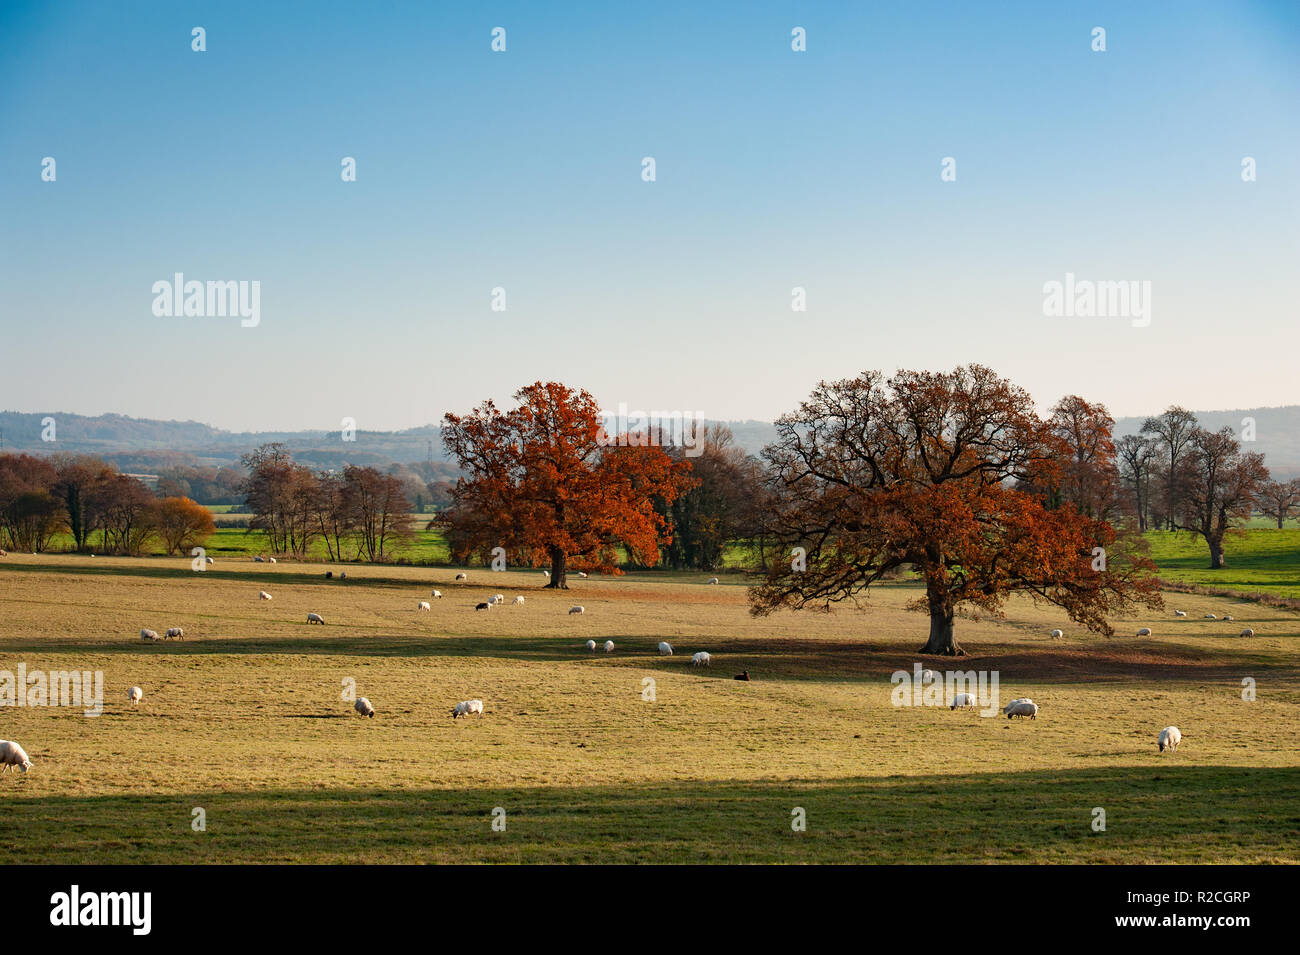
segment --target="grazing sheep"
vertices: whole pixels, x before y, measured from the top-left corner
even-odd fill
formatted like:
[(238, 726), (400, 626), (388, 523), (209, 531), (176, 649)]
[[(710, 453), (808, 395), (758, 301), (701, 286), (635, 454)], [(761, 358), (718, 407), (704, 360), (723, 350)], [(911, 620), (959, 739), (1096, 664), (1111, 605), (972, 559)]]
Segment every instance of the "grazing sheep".
[(277, 559), (273, 557), (269, 557), (269, 561), (272, 565), (277, 563)]
[(707, 652), (701, 651), (694, 654), (691, 661), (693, 666), (711, 666), (711, 655)]
[(577, 614), (581, 614), (585, 613), (585, 607), (578, 605), (570, 608), (568, 612), (570, 615)]
[(1136, 634), (1137, 637), (1148, 637), (1152, 635), (1152, 628), (1144, 627), (1138, 630)]
[(476, 713), (481, 720), (484, 710), (483, 701), (475, 699), (475, 700), (462, 701), (455, 706), (451, 713), (452, 718), (456, 719), (462, 716), (468, 716)]
[(263, 600), (272, 600), (272, 595), (265, 591), (259, 591), (259, 598)]
[(931, 683), (935, 681), (936, 676), (933, 670), (925, 669), (921, 673), (921, 679), (922, 683)]
[(588, 651), (593, 652), (596, 650), (597, 646), (596, 642), (592, 639), (589, 639), (586, 643), (586, 647)]
[(325, 621), (320, 614), (309, 612), (307, 616), (307, 623), (311, 624), (315, 623), (324, 625)]
[(1243, 637), (1253, 637), (1255, 634), (1253, 628), (1246, 628), (1241, 631), (1240, 636)]
[(708, 581), (708, 585), (715, 585), (719, 584), (719, 577), (711, 577)]
[(214, 559), (209, 556), (205, 557), (205, 561), (207, 565), (214, 565)]
[(742, 671), (742, 673), (734, 676), (733, 679), (739, 681), (750, 681), (750, 677), (747, 669)]
[(133, 706), (137, 705), (142, 700), (143, 694), (142, 688), (138, 686), (133, 686), (128, 691), (128, 697)]
[(1187, 617), (1187, 612), (1180, 610), (1175, 610), (1174, 615), (1178, 617)]
[(140, 633), (142, 641), (158, 641), (160, 638), (156, 631), (149, 629), (142, 629)]
[(550, 575), (550, 571), (548, 570), (542, 570), (542, 574), (549, 579)]
[(254, 562), (264, 562), (264, 561), (263, 557), (259, 556), (255, 556), (253, 559)]
[(1030, 699), (1026, 698), (1022, 698), (1011, 701), (1003, 708), (1003, 712), (1009, 720), (1013, 717), (1018, 716), (1023, 717), (1027, 716), (1035, 720), (1039, 707)]
[(1208, 613), (1204, 615), (1204, 619), (1211, 620), (1217, 619), (1216, 615), (1212, 613)]
[(3, 772), (8, 772), (11, 766), (18, 766), (21, 772), (25, 773), (29, 771), (31, 766), (31, 760), (23, 748), (16, 742), (5, 740), (0, 740), (0, 762), (4, 767)]
[(521, 605), (526, 601), (523, 595), (518, 595), (514, 598), (513, 603), (515, 605)]
[(340, 579), (347, 579), (347, 574), (344, 570), (344, 572), (340, 572)]
[(332, 579), (333, 577), (333, 572), (331, 571), (327, 571), (325, 575), (326, 579)]
[(604, 651), (607, 653), (613, 652), (615, 648), (614, 640), (607, 640), (604, 645)]
[(579, 571), (578, 575), (579, 577), (584, 579), (588, 577), (588, 574), (585, 572)]
[(658, 645), (658, 653), (665, 656), (672, 655), (673, 649), (669, 643), (665, 642), (660, 642)]
[(468, 579), (467, 573), (458, 573), (455, 577), (455, 581), (464, 581)]
[(443, 595), (442, 595), (440, 591), (434, 588), (431, 593), (431, 598), (441, 599)]
[(420, 601), (417, 606), (417, 611), (431, 611), (431, 606), (428, 601)]
[(475, 610), (490, 610), (492, 606), (492, 602), (481, 602), (476, 605)]
[(1233, 621), (1233, 618), (1234, 619), (1232, 615), (1225, 615), (1222, 620), (1229, 621)]
[(180, 627), (173, 627), (166, 630), (164, 635), (166, 639), (176, 638), (184, 640), (184, 630)]
[(7, 557), (8, 555), (7, 551), (0, 549), (0, 557)]
[(1158, 748), (1161, 753), (1168, 749), (1171, 751), (1176, 750), (1181, 741), (1181, 733), (1178, 727), (1174, 726), (1168, 726), (1161, 731), (1158, 737)]
[(494, 595), (495, 601), (499, 604), (504, 604), (505, 600), (504, 595), (498, 593)]
[(1051, 631), (1050, 636), (1053, 639), (1059, 639), (1063, 638), (1063, 631), (1059, 629), (1055, 629)]
[(958, 707), (973, 707), (977, 705), (975, 695), (970, 693), (959, 693), (954, 696), (952, 705), (950, 706), (950, 710), (954, 710)]
[(368, 699), (364, 697), (359, 697), (354, 704), (355, 711), (361, 715), (368, 718), (373, 718), (375, 714), (374, 708)]

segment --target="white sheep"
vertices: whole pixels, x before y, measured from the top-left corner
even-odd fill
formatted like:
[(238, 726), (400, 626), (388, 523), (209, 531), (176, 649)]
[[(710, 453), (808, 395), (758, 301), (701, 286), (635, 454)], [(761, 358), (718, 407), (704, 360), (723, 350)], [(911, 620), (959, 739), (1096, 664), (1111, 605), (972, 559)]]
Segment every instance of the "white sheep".
[(1243, 637), (1252, 637), (1256, 634), (1252, 628), (1246, 628), (1241, 631), (1240, 636)]
[(253, 559), (254, 562), (264, 562), (264, 561), (263, 557), (259, 556), (255, 556)]
[(1161, 753), (1168, 749), (1171, 751), (1176, 750), (1181, 741), (1181, 733), (1178, 727), (1174, 726), (1168, 726), (1161, 731), (1158, 737), (1158, 748)]
[(1217, 619), (1216, 615), (1212, 613), (1208, 613), (1204, 615), (1204, 619), (1211, 620)]
[(354, 704), (355, 711), (364, 717), (373, 718), (375, 714), (374, 708), (368, 698), (362, 697), (358, 697)]
[(171, 627), (165, 631), (165, 638), (168, 639), (175, 638), (184, 640), (184, 630), (180, 627)]
[(924, 669), (921, 673), (921, 682), (924, 684), (935, 682), (935, 672), (929, 669)]
[(708, 581), (708, 585), (719, 585), (719, 578), (715, 576), (716, 577), (711, 577)]
[(147, 628), (141, 630), (140, 633), (142, 641), (156, 641), (160, 639), (156, 631)]
[(209, 556), (205, 557), (205, 561), (207, 565), (212, 565), (215, 563), (213, 558)]
[(461, 572), (463, 573), (458, 573), (455, 577), (455, 581), (464, 581), (468, 579), (468, 574)]
[(1144, 627), (1138, 630), (1136, 634), (1137, 637), (1147, 637), (1152, 635), (1152, 628)]
[(1021, 698), (1012, 701), (1003, 708), (1003, 712), (1009, 720), (1015, 716), (1025, 717), (1027, 716), (1035, 720), (1039, 707), (1031, 699), (1025, 698)]
[(474, 699), (460, 702), (454, 708), (451, 713), (452, 718), (456, 719), (462, 716), (468, 716), (476, 713), (481, 720), (484, 710), (484, 706), (481, 700)]
[(707, 652), (701, 651), (694, 654), (691, 662), (693, 666), (710, 666), (711, 662), (711, 655)]
[(417, 611), (431, 611), (431, 604), (427, 601), (420, 601), (417, 606)]
[(549, 579), (550, 575), (550, 571), (548, 570), (542, 570), (542, 574), (547, 578)]
[(1177, 617), (1187, 617), (1187, 612), (1180, 610), (1175, 610), (1173, 614)]
[(1050, 637), (1053, 639), (1059, 639), (1063, 638), (1063, 631), (1059, 629), (1055, 629), (1051, 631)]
[(586, 579), (589, 575), (585, 572), (579, 571), (578, 575), (580, 579), (581, 578)]
[(269, 557), (269, 561), (272, 565), (277, 563), (277, 559), (273, 557)]
[(604, 645), (604, 651), (607, 653), (613, 652), (615, 648), (614, 640), (607, 640)]
[(1229, 621), (1233, 621), (1233, 618), (1234, 619), (1232, 615), (1225, 615), (1222, 620)]
[(314, 623), (324, 625), (325, 621), (322, 615), (310, 611), (307, 616), (307, 622), (309, 625)]
[(133, 706), (138, 705), (143, 696), (143, 691), (141, 687), (137, 686), (132, 686), (128, 691), (128, 698)]
[(585, 613), (585, 606), (578, 605), (570, 608), (568, 612), (570, 615), (577, 614), (581, 614)]
[(977, 705), (975, 695), (970, 693), (961, 693), (955, 695), (950, 710), (954, 710), (958, 707), (973, 707)]
[(525, 602), (525, 598), (521, 595), (517, 595), (513, 600), (513, 605), (521, 605)]
[(586, 647), (588, 651), (593, 652), (597, 649), (597, 645), (594, 639), (589, 639), (586, 643)]
[(259, 591), (259, 598), (263, 600), (272, 600), (272, 595), (265, 591)]
[(660, 642), (658, 645), (658, 651), (660, 655), (668, 656), (673, 654), (673, 649), (668, 642)]
[(431, 593), (431, 597), (437, 599), (441, 599), (443, 595), (442, 595), (440, 591), (434, 588)]
[(0, 740), (0, 765), (4, 766), (3, 772), (8, 772), (11, 766), (18, 766), (23, 773), (29, 772), (31, 765), (31, 760), (23, 748), (16, 742), (5, 740)]

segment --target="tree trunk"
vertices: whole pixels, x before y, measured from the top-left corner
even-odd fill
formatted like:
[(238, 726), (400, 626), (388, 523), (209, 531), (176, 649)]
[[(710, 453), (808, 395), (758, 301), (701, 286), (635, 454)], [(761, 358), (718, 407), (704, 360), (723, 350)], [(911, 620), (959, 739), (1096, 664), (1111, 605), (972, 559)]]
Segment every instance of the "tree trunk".
[(926, 583), (930, 617), (930, 631), (928, 641), (919, 651), (920, 653), (953, 656), (965, 656), (965, 651), (956, 643), (954, 629), (954, 610), (946, 589), (939, 580)]
[(551, 576), (546, 588), (567, 589), (566, 568), (566, 556), (563, 551), (552, 549), (551, 554)]
[(1222, 541), (1217, 539), (1209, 538), (1207, 540), (1210, 551), (1210, 569), (1222, 569), (1224, 566)]

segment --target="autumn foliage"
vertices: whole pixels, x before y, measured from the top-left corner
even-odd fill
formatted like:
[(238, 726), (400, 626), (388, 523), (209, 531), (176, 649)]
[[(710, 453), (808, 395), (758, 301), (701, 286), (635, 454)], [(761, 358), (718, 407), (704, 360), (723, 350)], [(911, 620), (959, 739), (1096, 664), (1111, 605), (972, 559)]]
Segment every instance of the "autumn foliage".
[(590, 394), (553, 382), (537, 382), (514, 393), (519, 406), (504, 413), (489, 399), (465, 417), (449, 413), (443, 419), (443, 442), (465, 473), (455, 487), (448, 529), (453, 558), (487, 557), (496, 546), (504, 549), (509, 563), (550, 567), (550, 587), (565, 588), (568, 569), (619, 573), (617, 547), (622, 546), (636, 563), (654, 564), (667, 537), (665, 521), (655, 507), (655, 500), (673, 501), (690, 467), (645, 442), (614, 445), (603, 431), (598, 406)]
[[(996, 614), (1010, 594), (1020, 592), (1060, 606), (1074, 620), (1097, 632), (1112, 633), (1107, 617), (1137, 604), (1160, 605), (1153, 565), (1107, 522), (1079, 511), (1096, 508), (1096, 482), (1114, 466), (1106, 414), (1080, 400), (1062, 403), (1087, 417), (1084, 429), (1063, 428), (1061, 417), (1041, 421), (1028, 394), (981, 365), (969, 365), (948, 373), (902, 371), (887, 381), (877, 372), (830, 384), (823, 382), (799, 409), (777, 421), (779, 439), (763, 452), (772, 470), (773, 509), (768, 533), (784, 547), (785, 559), (769, 563), (763, 582), (750, 590), (752, 612), (765, 615), (781, 607), (829, 609), (833, 602), (855, 599), (872, 584), (908, 566), (925, 582), (925, 594), (916, 605), (930, 614), (930, 633), (921, 653), (961, 654), (954, 632), (954, 615), (964, 606)], [(1071, 431), (1087, 438), (1085, 450), (1070, 447)]]

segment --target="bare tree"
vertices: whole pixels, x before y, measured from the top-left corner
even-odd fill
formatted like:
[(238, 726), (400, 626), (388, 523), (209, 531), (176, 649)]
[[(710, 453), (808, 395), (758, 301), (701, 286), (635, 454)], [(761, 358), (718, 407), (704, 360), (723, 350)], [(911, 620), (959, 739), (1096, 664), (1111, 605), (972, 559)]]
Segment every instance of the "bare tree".
[(1261, 454), (1254, 452), (1243, 454), (1231, 428), (1226, 427), (1215, 433), (1198, 427), (1189, 435), (1187, 452), (1179, 475), (1183, 518), (1177, 527), (1203, 537), (1210, 551), (1210, 569), (1221, 569), (1224, 565), (1223, 539), (1240, 522), (1248, 519), (1269, 476)]
[(1191, 440), (1191, 436), (1198, 426), (1198, 420), (1193, 412), (1178, 406), (1171, 406), (1159, 416), (1146, 418), (1140, 432), (1153, 436), (1164, 460), (1162, 507), (1165, 522), (1169, 530), (1176, 529), (1176, 517), (1180, 510), (1178, 493), (1179, 485), (1179, 468)]
[(1269, 481), (1260, 490), (1260, 511), (1276, 521), (1277, 529), (1282, 529), (1292, 510), (1300, 506), (1300, 477), (1287, 482)]
[(1138, 522), (1138, 530), (1147, 531), (1151, 505), (1150, 496), (1151, 483), (1154, 475), (1154, 465), (1157, 449), (1153, 440), (1139, 435), (1126, 435), (1115, 444), (1120, 466), (1120, 478), (1131, 499)]

